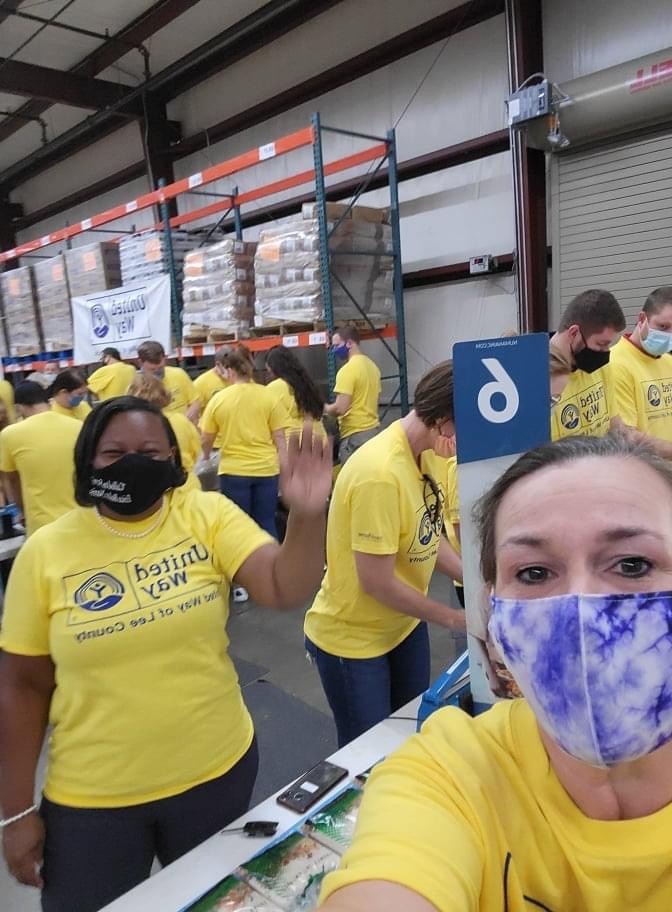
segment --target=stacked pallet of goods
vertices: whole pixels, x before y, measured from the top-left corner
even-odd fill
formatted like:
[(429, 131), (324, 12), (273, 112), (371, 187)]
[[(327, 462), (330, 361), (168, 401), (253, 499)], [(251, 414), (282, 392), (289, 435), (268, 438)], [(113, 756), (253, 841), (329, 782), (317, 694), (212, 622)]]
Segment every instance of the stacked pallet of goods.
[[(348, 210), (345, 205), (329, 203), (327, 209), (333, 311), (335, 322), (363, 319), (363, 313), (373, 322), (381, 325), (389, 321), (394, 309), (393, 285), (392, 234), (389, 222), (389, 210), (355, 206)], [(320, 260), (320, 239), (316, 204), (304, 204), (301, 215), (291, 217), (261, 231), (255, 259), (255, 327), (268, 327), (291, 323), (308, 323), (323, 320), (325, 315)], [(350, 296), (356, 300), (361, 312), (355, 305)]]
[[(156, 278), (170, 271), (170, 260), (168, 243), (166, 232), (160, 227), (124, 237), (119, 243), (123, 284), (127, 285)], [(202, 241), (203, 231), (191, 232), (181, 229), (172, 229), (171, 234), (173, 256), (179, 293), (181, 289), (185, 257), (191, 251), (197, 248)]]
[(185, 259), (183, 293), (183, 341), (187, 344), (195, 344), (204, 342), (215, 343), (248, 336), (254, 313), (255, 288), (254, 263), (256, 244), (233, 239), (226, 239), (188, 254)]
[(5, 272), (0, 275), (0, 281), (8, 349), (8, 355), (15, 357), (26, 356), (42, 351), (42, 346), (37, 313), (33, 269), (29, 265)]
[(73, 349), (73, 329), (69, 287), (63, 254), (38, 262), (33, 268), (37, 303), (40, 317), (45, 352), (57, 352)]
[(114, 242), (101, 242), (74, 248), (65, 252), (65, 261), (67, 278), (71, 297), (84, 296), (109, 289), (118, 287), (121, 283), (121, 274), (118, 245)]

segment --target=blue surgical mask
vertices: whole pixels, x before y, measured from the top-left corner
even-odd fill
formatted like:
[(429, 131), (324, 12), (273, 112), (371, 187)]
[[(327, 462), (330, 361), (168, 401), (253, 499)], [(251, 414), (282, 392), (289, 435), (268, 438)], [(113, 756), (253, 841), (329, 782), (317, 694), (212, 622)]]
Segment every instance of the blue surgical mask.
[(492, 614), (487, 629), (501, 656), (542, 727), (570, 756), (596, 767), (609, 767), (645, 756), (672, 739), (672, 591), (616, 595), (588, 595), (570, 594), (538, 599), (492, 599)]
[(645, 339), (640, 337), (642, 347), (650, 356), (658, 357), (672, 350), (672, 333), (654, 329), (649, 326), (648, 333)]
[(165, 368), (160, 368), (153, 371), (152, 372), (154, 377), (158, 379), (163, 380), (165, 376)]
[(332, 353), (337, 357), (344, 358), (348, 356), (349, 350), (347, 344), (344, 343), (340, 345), (332, 345)]
[(81, 404), (84, 399), (84, 395), (79, 394), (70, 396), (69, 401), (69, 407), (74, 409)]

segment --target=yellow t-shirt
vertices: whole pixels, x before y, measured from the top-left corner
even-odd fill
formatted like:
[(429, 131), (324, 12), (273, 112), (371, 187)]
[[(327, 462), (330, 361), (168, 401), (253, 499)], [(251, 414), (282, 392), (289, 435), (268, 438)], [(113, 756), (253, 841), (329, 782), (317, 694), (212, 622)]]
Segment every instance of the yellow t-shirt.
[[(77, 508), (33, 536), (20, 551), (10, 575), (0, 638), (0, 648), (22, 656), (50, 655), (55, 665), (57, 685), (50, 706), (51, 737), (45, 795), (54, 802), (76, 807), (120, 807), (171, 796), (224, 774), (243, 756), (252, 742), (253, 728), (228, 651), (229, 584), (251, 553), (273, 540), (236, 506), (220, 494), (177, 489), (168, 496), (169, 504), (160, 526), (143, 539), (121, 538), (104, 528), (92, 508)], [(155, 523), (155, 516), (138, 523), (111, 523), (121, 530), (139, 532)]]
[(7, 410), (9, 420), (11, 424), (16, 420), (16, 416), (14, 402), (14, 389), (12, 385), (9, 381), (2, 379), (0, 382), (0, 399), (4, 404)]
[(276, 402), (280, 402), (288, 418), (287, 431), (289, 435), (293, 431), (302, 431), (307, 417), (313, 421), (313, 433), (323, 438), (327, 435), (321, 420), (306, 416), (300, 411), (292, 389), (284, 379), (276, 378), (268, 384), (266, 388), (273, 396)]
[(199, 398), (193, 382), (187, 373), (182, 369), (178, 367), (166, 366), (164, 376), (162, 382), (172, 397), (171, 402), (164, 411), (168, 412), (175, 411), (186, 413), (190, 405)]
[(247, 382), (235, 384), (215, 395), (210, 401), (201, 420), (201, 428), (204, 432), (218, 435), (221, 441), (218, 473), (244, 476), (267, 477), (277, 475), (279, 471), (277, 451), (271, 433), (287, 427), (289, 419), (284, 408), (264, 386)]
[(199, 375), (193, 382), (197, 397), (200, 402), (202, 410), (205, 409), (208, 403), (214, 394), (230, 386), (230, 384), (220, 376), (214, 368), (213, 368)]
[(91, 406), (85, 401), (80, 402), (75, 408), (68, 408), (61, 406), (57, 401), (53, 400), (51, 402), (51, 410), (60, 415), (70, 417), (82, 423), (91, 411)]
[(9, 426), (0, 433), (0, 470), (4, 472), (18, 472), (20, 477), (27, 534), (30, 535), (42, 526), (53, 521), (74, 507), (74, 449), (82, 425), (63, 416), (53, 409), (35, 414), (18, 423)]
[(430, 450), (421, 454), (422, 472), (418, 468), (402, 425), (398, 420), (354, 453), (338, 475), (330, 504), (327, 532), (327, 568), (320, 590), (306, 615), (304, 630), (307, 637), (326, 652), (348, 658), (373, 658), (391, 651), (408, 636), (419, 622), (416, 618), (394, 610), (364, 592), (359, 583), (354, 552), (378, 555), (396, 555), (395, 575), (412, 588), (426, 594), (438, 555), (439, 537), (431, 527), (424, 496), (433, 497), (423, 478), (422, 473), (431, 474), (445, 498), (447, 462)]
[(200, 483), (194, 474), (193, 469), (201, 453), (201, 437), (193, 422), (180, 412), (173, 411), (167, 413), (166, 416), (176, 436), (183, 466), (188, 475), (188, 479), (185, 487), (189, 489), (193, 488), (198, 490), (202, 489)]
[(616, 414), (626, 423), (649, 435), (672, 442), (672, 356), (667, 354), (655, 358), (635, 346), (627, 335), (621, 338), (611, 351), (610, 363), (615, 392)]
[(100, 401), (105, 401), (111, 398), (126, 395), (129, 387), (135, 376), (136, 370), (132, 365), (121, 362), (114, 362), (103, 366), (94, 371), (87, 380), (87, 386)]
[(611, 419), (617, 412), (614, 396), (614, 388), (610, 365), (607, 365), (591, 373), (578, 370), (572, 372), (558, 402), (551, 411), (551, 434), (552, 440), (578, 435), (603, 436), (608, 432)]
[(525, 700), (501, 702), (474, 719), (454, 707), (437, 711), (417, 734), (374, 770), (366, 786), (353, 846), (344, 857), (341, 869), (325, 878), (322, 899), (347, 884), (375, 879), (395, 882), (420, 894), (440, 912), (533, 912), (537, 909), (570, 912), (663, 912), (672, 894), (672, 804), (641, 819), (606, 821), (589, 818), (574, 804), (551, 768), (532, 713)]
[(352, 397), (350, 409), (339, 420), (340, 434), (343, 439), (355, 433), (374, 428), (379, 426), (378, 403), (381, 391), (381, 374), (375, 363), (363, 354), (352, 355), (344, 366), (340, 368), (337, 374), (334, 390), (336, 394), (346, 394)]

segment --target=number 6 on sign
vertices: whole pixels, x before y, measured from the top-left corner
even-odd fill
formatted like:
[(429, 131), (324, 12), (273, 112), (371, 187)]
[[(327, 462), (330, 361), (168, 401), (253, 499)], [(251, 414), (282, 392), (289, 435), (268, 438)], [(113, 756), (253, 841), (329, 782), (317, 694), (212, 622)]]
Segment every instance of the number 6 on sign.
[[(514, 418), (518, 411), (519, 405), (519, 394), (514, 382), (498, 360), (494, 358), (483, 358), (482, 363), (494, 379), (483, 386), (478, 393), (478, 407), (481, 414), (487, 421), (499, 424), (507, 422)], [(497, 393), (505, 398), (505, 404), (503, 409), (493, 409), (492, 399)]]

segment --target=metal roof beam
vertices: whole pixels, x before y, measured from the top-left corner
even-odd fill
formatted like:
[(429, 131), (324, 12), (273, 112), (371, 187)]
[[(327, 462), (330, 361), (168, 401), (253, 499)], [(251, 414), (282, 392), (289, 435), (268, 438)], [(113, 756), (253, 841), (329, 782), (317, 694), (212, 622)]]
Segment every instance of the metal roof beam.
[[(94, 50), (68, 71), (73, 74), (92, 77), (97, 75), (129, 52), (129, 46), (138, 46), (188, 10), (197, 4), (201, 0), (159, 0), (147, 10), (111, 37), (109, 41)], [(0, 122), (0, 142), (14, 134), (24, 126), (26, 117), (38, 117), (48, 110), (51, 103), (35, 99), (21, 106), (17, 112), (25, 116), (21, 119), (8, 118)], [(10, 14), (11, 4), (5, 13), (0, 5), (0, 23)], [(17, 0), (12, 0), (14, 7), (19, 5)]]
[[(175, 62), (133, 91), (137, 97), (146, 92), (162, 100), (177, 96), (189, 86), (225, 68), (254, 50), (267, 45), (296, 26), (309, 20), (344, 0), (270, 0), (266, 4), (222, 32), (189, 54)], [(116, 115), (115, 108), (94, 115), (83, 123), (77, 125), (0, 173), (0, 186), (5, 192), (100, 139), (109, 129), (111, 119)]]
[[(98, 110), (107, 108), (118, 102), (135, 87), (72, 74), (51, 68), (0, 57), (0, 91), (15, 95), (41, 99), (91, 110)], [(120, 110), (119, 114), (136, 117), (142, 114), (142, 105), (137, 100)]]

